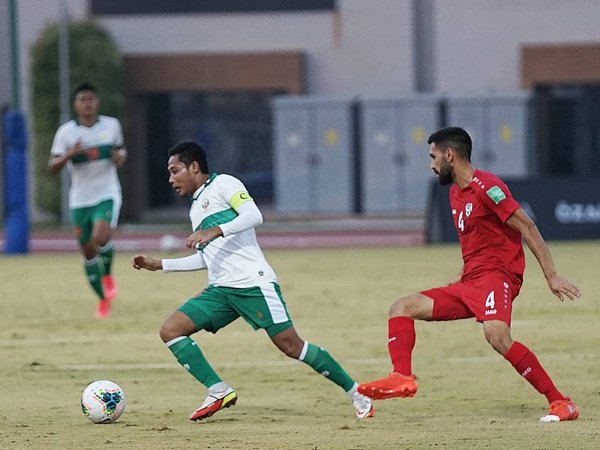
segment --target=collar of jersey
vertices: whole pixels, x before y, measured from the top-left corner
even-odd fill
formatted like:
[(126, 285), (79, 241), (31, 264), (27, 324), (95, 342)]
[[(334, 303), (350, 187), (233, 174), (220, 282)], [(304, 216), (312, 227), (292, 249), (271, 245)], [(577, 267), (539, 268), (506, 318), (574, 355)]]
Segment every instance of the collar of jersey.
[(75, 119), (74, 120), (77, 126), (82, 126), (87, 128), (91, 128), (95, 126), (100, 120), (99, 114), (98, 116), (97, 114), (95, 122), (90, 126), (82, 125), (77, 118)]
[(204, 182), (202, 186), (199, 187), (197, 191), (193, 194), (191, 201), (193, 202), (197, 200), (206, 187), (216, 178), (218, 174), (214, 172), (212, 172), (209, 176), (209, 178)]

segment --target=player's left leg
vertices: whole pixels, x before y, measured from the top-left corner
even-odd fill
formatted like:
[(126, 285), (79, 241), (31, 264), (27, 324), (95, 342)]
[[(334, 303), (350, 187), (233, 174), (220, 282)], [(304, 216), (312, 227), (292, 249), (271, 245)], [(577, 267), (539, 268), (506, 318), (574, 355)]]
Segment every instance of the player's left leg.
[(520, 342), (512, 340), (508, 323), (498, 320), (483, 322), (485, 336), (492, 347), (509, 361), (516, 371), (540, 393), (546, 397), (549, 403), (549, 414), (541, 418), (540, 421), (547, 422), (574, 420), (578, 418), (578, 409), (570, 397), (564, 396), (556, 387), (533, 352)]
[(533, 352), (521, 343), (512, 340), (510, 329), (513, 302), (520, 290), (520, 284), (499, 273), (489, 273), (473, 281), (468, 291), (464, 294), (467, 302), (475, 313), (477, 320), (483, 323), (483, 328), (485, 336), (490, 345), (508, 361), (522, 377), (526, 380), (540, 393), (546, 397), (550, 405), (550, 415), (554, 416), (553, 421), (572, 420), (576, 419), (578, 415), (578, 410), (575, 404), (558, 390)]
[(416, 377), (412, 372), (412, 353), (416, 339), (414, 320), (419, 319), (428, 320), (432, 319), (434, 300), (420, 292), (397, 300), (390, 306), (388, 324), (388, 349), (393, 368), (392, 372), (386, 377), (359, 385), (358, 390), (363, 394), (375, 399), (384, 399), (396, 397), (413, 397), (417, 391)]
[(357, 392), (357, 384), (340, 365), (324, 348), (307, 342), (301, 339), (294, 328), (278, 283), (269, 283), (253, 288), (231, 290), (230, 295), (231, 303), (244, 319), (255, 329), (265, 329), (273, 343), (285, 354), (291, 358), (300, 360), (342, 388), (351, 400), (356, 411), (356, 417), (360, 419), (373, 416), (373, 409), (371, 400)]
[(301, 361), (310, 366), (313, 370), (322, 375), (342, 388), (351, 400), (356, 410), (356, 417), (360, 419), (372, 417), (374, 411), (372, 403), (369, 398), (364, 396), (357, 391), (358, 383), (356, 383), (336, 360), (322, 347), (313, 344), (300, 338), (293, 326), (292, 326), (270, 337), (273, 343), (285, 354), (289, 357)]

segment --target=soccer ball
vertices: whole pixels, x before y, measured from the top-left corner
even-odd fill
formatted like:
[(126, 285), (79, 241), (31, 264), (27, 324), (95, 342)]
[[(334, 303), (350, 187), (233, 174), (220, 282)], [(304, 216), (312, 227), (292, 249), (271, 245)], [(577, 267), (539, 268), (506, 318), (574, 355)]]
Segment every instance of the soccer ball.
[(103, 380), (91, 382), (84, 390), (81, 397), (81, 406), (84, 414), (94, 423), (114, 423), (121, 415), (126, 407), (125, 395), (121, 387), (112, 381)]

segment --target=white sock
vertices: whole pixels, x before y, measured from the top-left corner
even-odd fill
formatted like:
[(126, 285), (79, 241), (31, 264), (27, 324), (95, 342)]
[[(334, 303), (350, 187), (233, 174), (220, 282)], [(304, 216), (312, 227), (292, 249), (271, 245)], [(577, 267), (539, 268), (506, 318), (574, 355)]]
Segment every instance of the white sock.
[(357, 392), (358, 383), (355, 382), (353, 386), (347, 391), (346, 392), (347, 395), (352, 398)]
[(208, 389), (208, 393), (211, 394), (219, 394), (224, 392), (227, 390), (228, 386), (227, 384), (221, 381), (221, 382), (211, 385)]

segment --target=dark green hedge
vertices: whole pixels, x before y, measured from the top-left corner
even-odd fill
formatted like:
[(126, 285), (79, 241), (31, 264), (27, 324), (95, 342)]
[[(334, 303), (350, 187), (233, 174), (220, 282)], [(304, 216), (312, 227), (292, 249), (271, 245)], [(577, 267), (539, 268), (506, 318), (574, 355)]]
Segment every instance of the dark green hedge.
[[(60, 123), (58, 56), (59, 29), (57, 25), (51, 25), (44, 30), (34, 45), (32, 52), (32, 108), (33, 150), (35, 181), (35, 203), (39, 210), (53, 213), (60, 218), (60, 176), (47, 174), (47, 164), (54, 135)], [(110, 35), (93, 22), (71, 22), (69, 26), (70, 82), (71, 91), (79, 84), (84, 82), (91, 83), (98, 91), (100, 99), (100, 113), (120, 118), (123, 106), (122, 83), (122, 58)], [(71, 106), (71, 94), (69, 94), (69, 103)]]

